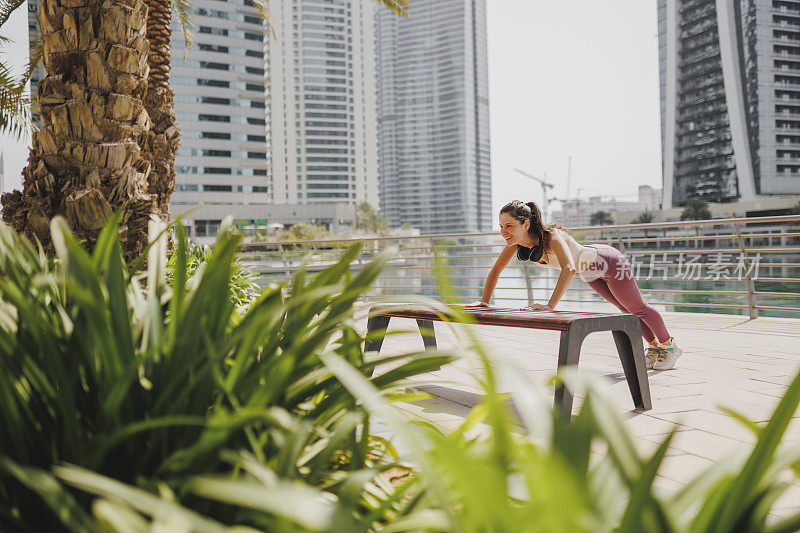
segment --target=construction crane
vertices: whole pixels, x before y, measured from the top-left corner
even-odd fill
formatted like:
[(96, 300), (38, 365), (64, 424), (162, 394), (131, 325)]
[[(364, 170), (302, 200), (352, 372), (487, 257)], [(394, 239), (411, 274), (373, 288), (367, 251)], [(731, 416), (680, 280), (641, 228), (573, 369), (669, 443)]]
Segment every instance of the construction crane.
[(515, 168), (514, 171), (520, 174), (536, 181), (541, 184), (543, 196), (542, 209), (543, 221), (550, 222), (549, 214), (549, 210), (548, 189), (552, 189), (554, 185), (548, 182), (543, 179), (536, 177), (521, 170)]

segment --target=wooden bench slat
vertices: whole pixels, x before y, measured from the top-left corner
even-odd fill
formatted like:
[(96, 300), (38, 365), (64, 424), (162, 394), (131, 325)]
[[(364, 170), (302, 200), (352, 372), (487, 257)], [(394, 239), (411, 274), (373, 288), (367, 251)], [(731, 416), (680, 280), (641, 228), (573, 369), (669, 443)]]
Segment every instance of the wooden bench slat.
[[(590, 319), (600, 319), (620, 316), (620, 313), (602, 313), (571, 311), (524, 311), (512, 308), (480, 308), (476, 309), (463, 309), (474, 319), (477, 324), (486, 325), (494, 325), (563, 331), (567, 331), (572, 323), (577, 320)], [(379, 305), (372, 308), (372, 314), (375, 315), (439, 321), (443, 320), (442, 313), (426, 308), (401, 308), (389, 305)]]

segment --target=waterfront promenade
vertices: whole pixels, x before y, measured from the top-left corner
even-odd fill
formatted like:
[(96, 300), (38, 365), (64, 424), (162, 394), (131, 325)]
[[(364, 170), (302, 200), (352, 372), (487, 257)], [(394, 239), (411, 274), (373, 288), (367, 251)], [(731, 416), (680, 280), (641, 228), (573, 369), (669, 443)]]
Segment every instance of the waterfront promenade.
[[(657, 489), (671, 492), (724, 456), (742, 449), (750, 449), (755, 439), (751, 431), (723, 412), (722, 407), (732, 408), (756, 422), (766, 422), (790, 381), (800, 370), (800, 319), (780, 318), (761, 318), (750, 320), (744, 316), (667, 312), (664, 316), (671, 333), (686, 350), (675, 369), (663, 372), (649, 371), (653, 410), (635, 413), (610, 332), (592, 334), (584, 340), (579, 369), (603, 375), (643, 453), (652, 454), (674, 425), (678, 431), (655, 483)], [(505, 358), (543, 382), (553, 376), (556, 367), (559, 332), (436, 323), (435, 328), (440, 349), (457, 347), (460, 328), (471, 328), (495, 358)], [(434, 398), (399, 406), (410, 415), (421, 417), (445, 429), (456, 427), (480, 399), (481, 389), (476, 385), (467, 360), (458, 360), (429, 375), (426, 389)], [(414, 320), (394, 318), (388, 331), (394, 332), (385, 339), (382, 354), (400, 354), (424, 349)], [(790, 510), (800, 510), (800, 483), (790, 487), (773, 509), (774, 518), (788, 516)], [(783, 441), (800, 442), (800, 411), (795, 414)], [(581, 407), (580, 397), (575, 400), (574, 413)], [(603, 449), (593, 449), (593, 455), (601, 456)], [(366, 327), (365, 319), (360, 325), (362, 332)]]

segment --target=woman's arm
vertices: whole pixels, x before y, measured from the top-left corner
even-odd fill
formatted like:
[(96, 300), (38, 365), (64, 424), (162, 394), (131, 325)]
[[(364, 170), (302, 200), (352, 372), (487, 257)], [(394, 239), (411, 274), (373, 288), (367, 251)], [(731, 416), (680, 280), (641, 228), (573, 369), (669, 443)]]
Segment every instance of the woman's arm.
[(486, 280), (482, 297), (480, 303), (475, 304), (471, 304), (471, 306), (479, 306), (481, 305), (488, 306), (492, 295), (500, 275), (503, 270), (509, 263), (516, 253), (516, 245), (512, 246), (506, 246), (503, 250), (490, 271)]
[(563, 296), (572, 281), (577, 270), (567, 243), (565, 239), (558, 233), (554, 232), (550, 242), (550, 246), (557, 258), (561, 267), (561, 271), (555, 288), (547, 305), (553, 311)]

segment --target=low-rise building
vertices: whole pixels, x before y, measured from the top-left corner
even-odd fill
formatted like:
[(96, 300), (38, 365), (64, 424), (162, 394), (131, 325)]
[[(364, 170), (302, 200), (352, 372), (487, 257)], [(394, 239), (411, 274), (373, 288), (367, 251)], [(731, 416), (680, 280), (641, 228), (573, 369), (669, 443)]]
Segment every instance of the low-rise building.
[[(773, 216), (789, 214), (792, 209), (800, 203), (800, 196), (787, 196), (780, 197), (770, 197), (747, 201), (724, 203), (709, 203), (708, 207), (714, 219), (766, 216)], [(684, 208), (679, 207), (648, 212), (653, 214), (653, 222), (665, 222), (680, 221)], [(617, 224), (630, 224), (640, 216), (646, 210), (630, 210), (624, 209), (612, 213), (612, 217)]]
[(662, 189), (656, 189), (647, 185), (639, 185), (637, 201), (622, 201), (613, 197), (593, 196), (586, 199), (579, 198), (562, 201), (561, 209), (552, 214), (552, 221), (567, 227), (581, 227), (590, 225), (592, 214), (602, 211), (611, 214), (614, 223), (621, 223), (617, 218), (618, 213), (653, 211), (660, 210)]
[[(355, 206), (342, 203), (323, 204), (241, 205), (204, 205), (192, 211), (191, 217), (185, 219), (184, 224), (190, 237), (200, 241), (212, 240), (216, 235), (222, 220), (229, 215), (234, 216), (234, 225), (241, 230), (253, 234), (257, 231), (265, 233), (276, 227), (288, 228), (296, 224), (302, 223), (321, 227), (334, 234), (351, 233), (355, 227)], [(179, 212), (172, 214), (179, 217)]]

